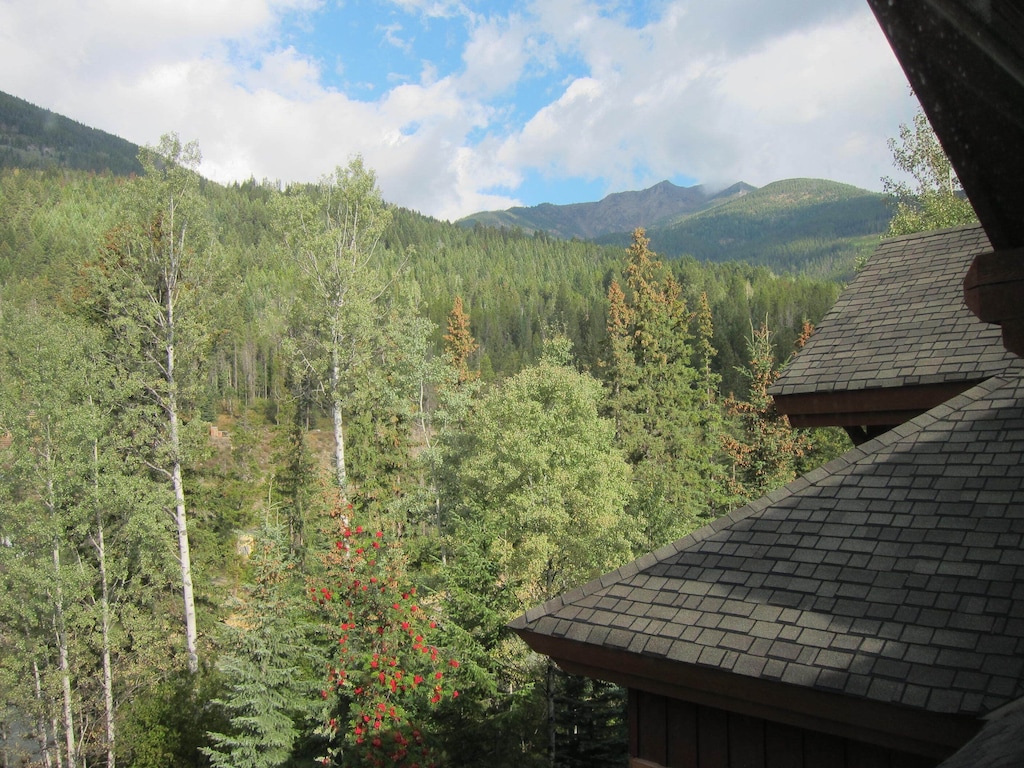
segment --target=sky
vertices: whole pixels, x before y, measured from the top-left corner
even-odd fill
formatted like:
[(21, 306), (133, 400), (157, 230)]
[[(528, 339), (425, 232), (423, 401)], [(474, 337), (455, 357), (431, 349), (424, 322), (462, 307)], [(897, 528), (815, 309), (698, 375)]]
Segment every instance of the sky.
[(216, 181), (313, 182), (359, 155), (376, 173), (385, 200), (444, 220), (519, 205), (595, 201), (612, 192), (643, 189), (666, 179), (683, 186), (723, 187), (740, 180), (757, 186), (792, 177), (821, 177), (880, 191), (882, 175), (895, 175), (887, 142), (913, 115), (917, 103), (865, 0), (462, 0), (0, 0), (0, 90), (136, 143), (155, 145), (166, 132), (199, 142), (203, 174)]

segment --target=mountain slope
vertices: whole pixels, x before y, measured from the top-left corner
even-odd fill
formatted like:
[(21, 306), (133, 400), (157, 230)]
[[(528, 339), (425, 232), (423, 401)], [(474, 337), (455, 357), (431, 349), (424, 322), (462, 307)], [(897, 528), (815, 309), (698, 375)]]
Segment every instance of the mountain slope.
[[(884, 195), (837, 182), (815, 179), (791, 179), (772, 183), (724, 204), (649, 230), (652, 246), (662, 256), (690, 255), (702, 261), (742, 261), (769, 266), (777, 271), (809, 273), (829, 277), (846, 277), (851, 274), (856, 258), (873, 250), (893, 214)], [(628, 245), (628, 235), (622, 233), (597, 239), (606, 244)]]
[(456, 222), (461, 226), (472, 226), (478, 223), (487, 226), (519, 228), (527, 232), (543, 231), (564, 239), (578, 238), (590, 239), (616, 232), (628, 232), (639, 226), (649, 228), (710, 208), (749, 193), (755, 188), (742, 182), (712, 194), (704, 186), (678, 187), (667, 180), (645, 190), (613, 193), (599, 201), (564, 205), (546, 203), (530, 207), (515, 207), (507, 210), (475, 213)]
[(99, 172), (109, 171), (117, 175), (127, 175), (142, 172), (137, 160), (138, 146), (100, 130), (88, 127), (11, 95), (0, 92), (0, 168), (37, 168), (60, 167)]

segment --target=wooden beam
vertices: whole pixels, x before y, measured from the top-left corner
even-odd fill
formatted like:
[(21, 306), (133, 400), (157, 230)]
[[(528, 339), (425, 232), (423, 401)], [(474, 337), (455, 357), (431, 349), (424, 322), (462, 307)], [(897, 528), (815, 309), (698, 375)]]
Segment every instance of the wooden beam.
[(948, 383), (848, 391), (801, 393), (775, 396), (775, 403), (779, 412), (785, 414), (794, 427), (838, 426), (843, 427), (865, 427), (890, 426), (900, 424), (944, 402), (978, 384), (981, 379)]
[(1024, 197), (1020, 193), (1020, 181), (1024, 173), (1024, 81), (1024, 11), (1019, 0), (988, 0), (982, 3), (965, 0), (867, 0), (876, 17), (957, 174), (995, 250), (1024, 247)]

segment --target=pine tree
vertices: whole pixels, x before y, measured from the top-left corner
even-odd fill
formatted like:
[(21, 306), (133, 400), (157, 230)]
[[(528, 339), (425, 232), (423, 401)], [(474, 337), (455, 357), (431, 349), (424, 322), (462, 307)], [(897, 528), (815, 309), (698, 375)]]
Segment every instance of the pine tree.
[(556, 764), (562, 768), (617, 768), (628, 763), (628, 728), (626, 691), (622, 687), (597, 679), (558, 672), (555, 679), (556, 687), (555, 725), (556, 729)]

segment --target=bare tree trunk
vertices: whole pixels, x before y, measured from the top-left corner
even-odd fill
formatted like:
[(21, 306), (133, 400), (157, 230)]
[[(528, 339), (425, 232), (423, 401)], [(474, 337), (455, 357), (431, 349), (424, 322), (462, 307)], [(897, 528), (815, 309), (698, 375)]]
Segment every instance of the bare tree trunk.
[(347, 501), (348, 492), (347, 485), (347, 475), (345, 467), (345, 449), (343, 421), (340, 392), (340, 353), (336, 342), (332, 349), (331, 387), (333, 423), (335, 443), (335, 465), (337, 482), (343, 500)]
[(63, 768), (63, 753), (59, 746), (59, 736), (60, 726), (55, 715), (51, 720), (50, 726), (56, 761), (56, 768)]
[(35, 695), (40, 708), (36, 727), (38, 732), (37, 737), (43, 757), (44, 768), (52, 768), (53, 764), (50, 747), (50, 741), (48, 735), (48, 729), (44, 713), (45, 709), (42, 692), (41, 677), (37, 661), (34, 658), (32, 665), (33, 669), (35, 686)]
[[(61, 679), (64, 728), (69, 768), (76, 768), (76, 753), (70, 670), (65, 623), (60, 558), (60, 538), (54, 531), (52, 542), (52, 558), (54, 570), (54, 601), (52, 622), (58, 653), (58, 661)], [(43, 456), (46, 463), (46, 495), (45, 504), (52, 523), (57, 526), (57, 505), (54, 484), (55, 471), (49, 431), (50, 426), (47, 422)]]
[(93, 480), (94, 502), (96, 514), (96, 535), (94, 539), (100, 576), (101, 598), (101, 623), (103, 683), (107, 768), (115, 768), (115, 732), (110, 637), (110, 604), (106, 563), (103, 518), (101, 512), (99, 486), (99, 467), (98, 443), (94, 438), (93, 445)]
[(198, 672), (199, 664), (197, 645), (197, 625), (190, 557), (190, 547), (187, 528), (187, 520), (180, 460), (178, 456), (179, 437), (176, 410), (172, 407), (170, 415), (172, 451), (175, 455), (172, 471), (172, 485), (175, 497), (175, 509), (174, 518), (177, 531), (186, 634), (186, 645), (188, 656), (188, 670), (193, 673)]
[(115, 752), (116, 734), (115, 729), (112, 674), (110, 639), (110, 610), (105, 558), (105, 549), (102, 524), (99, 525), (98, 536), (99, 562), (101, 582), (101, 604), (102, 614), (101, 618), (104, 707), (107, 760), (107, 768), (115, 768)]
[(70, 674), (67, 641), (64, 623), (62, 589), (60, 583), (60, 563), (59, 544), (55, 538), (53, 548), (53, 560), (55, 575), (55, 599), (53, 621), (54, 633), (58, 648), (58, 660), (61, 677), (63, 708), (63, 725), (65, 734), (67, 757), (69, 768), (76, 768), (76, 751)]
[(554, 663), (550, 658), (547, 660), (546, 679), (547, 717), (548, 725), (549, 747), (549, 761), (552, 768), (556, 765), (556, 751), (557, 743), (556, 738), (555, 715), (554, 668)]
[(174, 519), (178, 538), (178, 553), (181, 573), (188, 660), (188, 670), (193, 673), (198, 672), (199, 664), (197, 645), (198, 637), (186, 512), (181, 466), (181, 446), (179, 433), (174, 360), (174, 306), (169, 297), (165, 308), (167, 317), (166, 376), (168, 386), (167, 413), (169, 424), (170, 447), (173, 464), (171, 472), (171, 483), (175, 499)]

